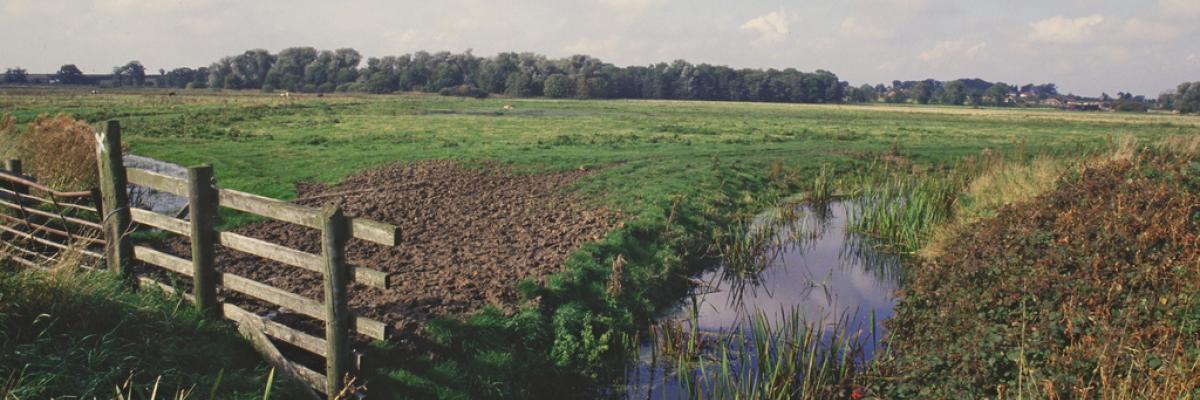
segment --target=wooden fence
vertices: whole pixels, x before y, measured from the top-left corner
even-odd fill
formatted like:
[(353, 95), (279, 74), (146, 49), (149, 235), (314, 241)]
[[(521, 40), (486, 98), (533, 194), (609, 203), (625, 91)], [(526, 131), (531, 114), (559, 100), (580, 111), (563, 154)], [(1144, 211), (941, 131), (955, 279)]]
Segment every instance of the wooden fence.
[[(395, 226), (364, 219), (346, 217), (338, 206), (316, 209), (243, 192), (217, 187), (212, 166), (189, 167), (187, 180), (140, 169), (124, 167), (121, 151), (120, 125), (112, 120), (96, 133), (100, 189), (86, 192), (57, 192), (21, 174), (19, 161), (9, 163), (6, 171), (0, 171), (0, 206), (20, 211), (19, 218), (0, 213), (0, 218), (15, 225), (0, 224), (4, 239), (15, 238), (28, 240), (57, 252), (76, 251), (105, 264), (109, 270), (144, 285), (153, 285), (175, 294), (177, 288), (144, 275), (133, 278), (133, 265), (139, 261), (191, 279), (191, 293), (180, 293), (203, 312), (235, 321), (240, 331), (279, 370), (334, 399), (344, 394), (347, 380), (360, 361), (351, 353), (351, 332), (384, 341), (390, 336), (388, 323), (353, 315), (348, 306), (349, 286), (353, 282), (381, 289), (389, 288), (389, 274), (366, 266), (349, 265), (344, 257), (347, 240), (355, 238), (387, 246), (398, 244), (398, 231)], [(215, 253), (217, 245), (323, 275), (324, 299), (316, 300), (234, 274), (216, 270)], [(215, 228), (219, 206), (320, 230), (321, 234), (321, 254), (313, 254)], [(218, 302), (218, 288), (289, 309), (325, 324), (324, 338), (259, 316), (234, 304)], [(188, 198), (188, 220), (131, 207), (128, 192), (132, 184)], [(145, 226), (188, 237), (191, 244), (190, 260), (134, 243), (130, 234), (138, 226)], [(324, 372), (318, 372), (287, 359), (272, 341), (283, 342), (326, 359)], [(0, 239), (16, 263), (32, 266), (55, 257), (39, 252), (40, 248)], [(33, 200), (57, 207), (56, 213), (26, 206)], [(91, 211), (93, 220), (72, 216), (63, 210)], [(67, 229), (74, 224), (93, 230), (90, 236)], [(29, 195), (29, 188), (47, 194), (43, 197)], [(94, 207), (65, 199), (86, 199)], [(71, 246), (72, 241), (83, 241), (86, 246)], [(62, 229), (50, 226), (49, 221), (58, 221)], [(42, 236), (60, 235), (57, 241)], [(88, 246), (103, 246), (102, 253)]]

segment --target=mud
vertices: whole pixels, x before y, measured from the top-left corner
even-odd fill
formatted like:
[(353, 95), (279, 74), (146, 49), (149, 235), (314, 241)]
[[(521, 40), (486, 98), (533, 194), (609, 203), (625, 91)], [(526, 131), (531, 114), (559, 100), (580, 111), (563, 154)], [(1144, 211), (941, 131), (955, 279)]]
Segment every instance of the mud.
[[(588, 172), (578, 171), (540, 175), (514, 174), (501, 170), (464, 168), (449, 162), (431, 162), (412, 165), (394, 165), (364, 172), (335, 185), (297, 184), (298, 204), (317, 207), (332, 203), (341, 206), (348, 216), (369, 218), (399, 226), (402, 238), (399, 246), (389, 247), (354, 239), (347, 246), (348, 262), (393, 273), (390, 290), (381, 290), (355, 284), (351, 292), (351, 308), (359, 315), (391, 323), (400, 335), (416, 333), (431, 318), (469, 313), (490, 305), (511, 310), (517, 301), (516, 285), (527, 278), (539, 281), (560, 270), (567, 256), (586, 242), (597, 240), (619, 224), (623, 216), (616, 212), (586, 206), (562, 190)], [(218, 246), (216, 259), (219, 270), (254, 279), (316, 300), (322, 296), (320, 275)], [(316, 230), (277, 221), (262, 221), (239, 228), (235, 232), (319, 255), (320, 233)], [(187, 255), (190, 246), (184, 237), (162, 244), (168, 252)]]

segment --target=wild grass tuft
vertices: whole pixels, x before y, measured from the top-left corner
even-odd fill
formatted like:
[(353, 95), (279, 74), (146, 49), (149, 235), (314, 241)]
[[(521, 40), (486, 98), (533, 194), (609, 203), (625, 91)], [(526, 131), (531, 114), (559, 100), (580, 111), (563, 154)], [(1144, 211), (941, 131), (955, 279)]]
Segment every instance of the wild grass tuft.
[(216, 398), (259, 398), (268, 371), (255, 352), (225, 322), (205, 319), (177, 298), (152, 289), (133, 292), (109, 273), (79, 270), (77, 262), (65, 257), (48, 269), (16, 270), (0, 260), (0, 355), (0, 398), (100, 397), (149, 398), (171, 394), (187, 397), (196, 388), (205, 388)]

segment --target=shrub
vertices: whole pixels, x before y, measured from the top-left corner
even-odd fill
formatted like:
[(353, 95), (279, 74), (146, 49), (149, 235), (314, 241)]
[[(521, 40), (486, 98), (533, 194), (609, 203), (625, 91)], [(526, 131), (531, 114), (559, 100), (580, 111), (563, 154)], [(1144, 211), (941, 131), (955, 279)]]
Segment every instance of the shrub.
[(20, 135), (5, 135), (17, 138), (16, 143), (17, 153), (30, 173), (36, 176), (44, 183), (62, 190), (84, 189), (94, 187), (98, 181), (94, 129), (84, 121), (76, 120), (64, 113), (53, 117), (41, 115), (29, 124), (25, 133)]

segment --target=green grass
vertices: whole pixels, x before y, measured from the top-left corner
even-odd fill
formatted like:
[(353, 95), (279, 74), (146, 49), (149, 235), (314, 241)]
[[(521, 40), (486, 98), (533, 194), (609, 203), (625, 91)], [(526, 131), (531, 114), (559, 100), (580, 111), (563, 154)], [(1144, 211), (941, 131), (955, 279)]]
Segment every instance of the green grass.
[[(92, 121), (120, 119), (133, 153), (187, 165), (212, 163), (221, 186), (282, 198), (294, 197), (293, 184), (302, 181), (333, 182), (364, 169), (394, 162), (449, 159), (471, 166), (533, 173), (588, 168), (596, 171), (568, 189), (593, 205), (621, 210), (632, 219), (602, 240), (584, 245), (543, 286), (527, 282), (518, 285), (523, 299), (532, 300), (511, 315), (492, 308), (465, 319), (450, 319), (431, 324), (427, 335), (429, 355), (397, 357), (386, 349), (379, 350), (388, 361), (367, 381), (374, 394), (395, 393), (419, 397), (559, 397), (572, 393), (586, 398), (588, 385), (605, 378), (623, 341), (684, 293), (686, 277), (719, 255), (738, 257), (737, 247), (752, 248), (752, 241), (736, 231), (761, 209), (795, 193), (810, 192), (821, 198), (840, 191), (846, 182), (883, 182), (912, 173), (928, 176), (949, 175), (962, 158), (988, 149), (1003, 154), (1071, 155), (1102, 148), (1114, 136), (1129, 135), (1144, 139), (1200, 133), (1200, 118), (1165, 115), (1125, 115), (1029, 109), (972, 109), (947, 107), (806, 105), (663, 101), (500, 99), (479, 100), (420, 95), (379, 96), (359, 95), (282, 99), (264, 94), (187, 91), (173, 98), (149, 91), (89, 96), (80, 92), (0, 91), (0, 112), (12, 112), (22, 125), (41, 113), (65, 112)], [(607, 291), (616, 258), (625, 259), (619, 292)], [(883, 198), (898, 195), (860, 184)], [(246, 221), (241, 216), (225, 215), (231, 225)], [(929, 234), (924, 227), (913, 243)]]
[(14, 399), (77, 396), (81, 398), (146, 398), (210, 398), (250, 399), (261, 398), (265, 387), (284, 396), (297, 393), (289, 384), (269, 381), (270, 369), (227, 322), (205, 319), (180, 298), (170, 297), (155, 289), (134, 293), (108, 274), (58, 269), (53, 271), (31, 270), (18, 272), (0, 261), (0, 355), (0, 397)]

